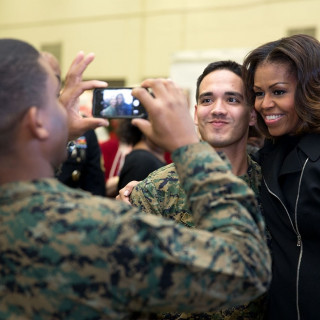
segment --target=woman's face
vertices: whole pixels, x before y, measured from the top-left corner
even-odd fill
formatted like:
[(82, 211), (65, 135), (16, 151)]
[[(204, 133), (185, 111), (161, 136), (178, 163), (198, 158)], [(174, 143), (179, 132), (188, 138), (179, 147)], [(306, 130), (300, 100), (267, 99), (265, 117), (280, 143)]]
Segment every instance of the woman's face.
[(117, 101), (117, 102), (119, 105), (123, 103), (124, 100), (122, 95), (120, 94), (116, 97)]
[(297, 79), (293, 72), (291, 72), (289, 64), (283, 63), (264, 62), (257, 66), (254, 77), (255, 107), (256, 111), (261, 115), (267, 126), (270, 134), (275, 137), (295, 133), (299, 120), (298, 116), (295, 110), (295, 94), (297, 83)]

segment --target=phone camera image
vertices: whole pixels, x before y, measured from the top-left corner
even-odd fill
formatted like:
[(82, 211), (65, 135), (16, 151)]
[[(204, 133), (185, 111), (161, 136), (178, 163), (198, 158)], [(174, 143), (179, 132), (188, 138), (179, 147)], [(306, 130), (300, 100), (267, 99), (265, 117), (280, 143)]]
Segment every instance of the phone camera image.
[(115, 88), (95, 89), (93, 96), (93, 105), (92, 112), (94, 117), (115, 118), (147, 118), (147, 114), (144, 108), (138, 99), (132, 96), (132, 88), (127, 88), (123, 87), (121, 88)]

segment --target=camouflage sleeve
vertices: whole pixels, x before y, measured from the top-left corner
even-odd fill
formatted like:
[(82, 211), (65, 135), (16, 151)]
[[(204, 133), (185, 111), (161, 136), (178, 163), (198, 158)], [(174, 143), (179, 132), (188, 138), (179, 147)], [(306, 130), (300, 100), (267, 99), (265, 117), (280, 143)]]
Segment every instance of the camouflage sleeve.
[[(162, 183), (171, 173), (171, 167), (174, 171), (174, 164), (170, 164), (149, 174), (147, 178), (143, 180), (137, 185), (134, 187), (130, 196), (130, 200), (131, 204), (137, 207), (143, 211), (147, 213), (158, 215), (162, 215), (164, 199), (165, 195), (162, 186), (166, 183)], [(176, 174), (176, 180), (178, 177)]]
[[(183, 187), (188, 197), (188, 202), (198, 229), (187, 228), (180, 224), (152, 215), (129, 213), (120, 217), (116, 224), (121, 230), (116, 239), (113, 248), (107, 257), (109, 266), (113, 269), (107, 281), (108, 294), (112, 294), (112, 309), (121, 309), (125, 304), (130, 311), (142, 310), (156, 312), (170, 311), (181, 312), (190, 312), (213, 311), (220, 308), (250, 301), (266, 291), (270, 278), (270, 256), (263, 238), (252, 216), (260, 214), (253, 193), (242, 180), (232, 175), (228, 167), (208, 144), (200, 143), (181, 148), (172, 154)], [(118, 258), (125, 255), (126, 259)]]
[(0, 188), (1, 244), (0, 293), (0, 319), (6, 319), (141, 319), (146, 319), (142, 314), (132, 318), (134, 313), (143, 312), (206, 312), (250, 301), (266, 291), (270, 278), (270, 257), (266, 245), (253, 217), (259, 214), (253, 193), (243, 181), (232, 175), (226, 164), (208, 144), (200, 143), (181, 148), (172, 154), (182, 186), (188, 197), (188, 204), (198, 228), (188, 228), (171, 220), (142, 212), (136, 208), (120, 202), (93, 196), (88, 193), (68, 188), (54, 179), (14, 182)]
[(149, 176), (134, 187), (130, 196), (130, 200), (131, 204), (137, 207), (144, 212), (157, 215), (161, 215), (165, 217), (184, 224), (190, 227), (193, 226), (192, 216), (186, 204), (186, 195), (180, 184), (178, 175), (174, 163), (173, 163), (152, 172)]

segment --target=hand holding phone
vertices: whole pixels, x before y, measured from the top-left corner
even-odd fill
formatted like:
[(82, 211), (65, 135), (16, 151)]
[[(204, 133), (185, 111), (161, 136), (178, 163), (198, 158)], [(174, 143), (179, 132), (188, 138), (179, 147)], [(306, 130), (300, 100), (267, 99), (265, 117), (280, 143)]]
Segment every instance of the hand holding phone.
[[(190, 114), (188, 101), (186, 96), (182, 89), (177, 86), (172, 80), (166, 79), (148, 79), (142, 82), (141, 87), (134, 88), (133, 93), (144, 105), (148, 113), (148, 120), (142, 119), (133, 119), (132, 124), (136, 126), (151, 140), (157, 145), (161, 147), (165, 150), (171, 152), (183, 146), (190, 144), (199, 142), (199, 138), (195, 128), (194, 122)], [(149, 90), (154, 94), (151, 95)], [(148, 91), (144, 90), (148, 87)]]
[(95, 89), (93, 95), (93, 100), (92, 113), (94, 117), (111, 118), (125, 118), (129, 119), (134, 118), (147, 118), (147, 113), (140, 101), (136, 98), (131, 95), (132, 88), (124, 87), (119, 87), (115, 88), (110, 87), (106, 88)]

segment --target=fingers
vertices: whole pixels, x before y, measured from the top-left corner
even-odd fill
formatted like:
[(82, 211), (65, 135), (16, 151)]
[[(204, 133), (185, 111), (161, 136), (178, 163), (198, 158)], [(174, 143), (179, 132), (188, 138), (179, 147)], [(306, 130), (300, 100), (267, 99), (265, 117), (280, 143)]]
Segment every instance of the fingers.
[[(152, 112), (152, 108), (150, 108), (150, 105), (154, 104), (157, 98), (163, 97), (169, 90), (171, 91), (170, 87), (174, 86), (173, 82), (171, 80), (163, 79), (148, 79), (144, 81), (143, 81), (141, 85), (141, 87), (134, 88), (132, 92), (132, 95), (139, 99), (143, 104), (147, 110), (147, 112)], [(146, 88), (151, 89), (153, 93), (153, 97), (148, 90), (145, 90)]]
[(81, 75), (87, 67), (95, 58), (95, 54), (93, 53), (89, 53), (88, 55), (83, 58), (81, 62), (78, 66), (77, 70)]
[(149, 137), (152, 135), (152, 128), (151, 124), (148, 120), (144, 119), (137, 118), (133, 119), (132, 118), (131, 124), (137, 127), (138, 127), (143, 134)]
[(78, 77), (82, 78), (83, 73), (91, 62), (94, 60), (95, 56), (93, 53), (89, 53), (89, 54), (85, 56), (83, 52), (81, 50), (77, 55), (75, 59), (73, 61), (67, 73), (66, 79), (66, 83), (68, 81), (76, 81)]
[(108, 127), (109, 123), (106, 119), (100, 118), (93, 118), (89, 117), (91, 118), (79, 118), (75, 121), (69, 121), (69, 140), (73, 140), (77, 138), (83, 134), (85, 132), (89, 130), (98, 128), (99, 127), (104, 126)]
[(140, 181), (131, 181), (123, 188), (119, 190), (119, 194), (117, 195), (116, 200), (118, 200), (129, 203), (130, 205), (129, 197), (133, 189), (139, 182)]
[(103, 126), (108, 126), (108, 120), (100, 118), (85, 118), (81, 117), (78, 111), (78, 101), (80, 96), (84, 91), (96, 88), (103, 88), (108, 86), (107, 82), (95, 80), (83, 81), (82, 78), (83, 74), (87, 67), (94, 59), (95, 55), (92, 53), (85, 55), (81, 50), (76, 56), (70, 66), (67, 74), (64, 88), (63, 88), (59, 99), (66, 109), (68, 113), (69, 121), (69, 139), (73, 139), (78, 137), (88, 130)]
[(72, 107), (73, 102), (80, 97), (80, 96), (84, 91), (93, 89), (98, 88), (104, 88), (108, 86), (107, 82), (97, 80), (81, 81), (81, 79), (78, 80), (80, 81), (75, 81), (72, 83), (70, 82), (66, 83), (65, 87), (61, 90), (60, 100), (65, 107), (68, 107), (68, 103), (66, 103), (66, 99), (68, 102), (72, 102), (71, 105)]
[(69, 68), (68, 73), (71, 72), (69, 73), (74, 73), (74, 71), (77, 67), (78, 64), (83, 60), (84, 56), (84, 52), (82, 51), (78, 52), (75, 58), (72, 62)]
[(89, 53), (88, 55), (82, 57), (82, 59), (79, 59), (74, 65), (73, 73), (75, 77), (82, 77), (83, 72), (84, 72), (90, 63), (94, 60), (95, 56), (93, 53)]
[(84, 91), (89, 90), (96, 88), (103, 88), (108, 86), (107, 82), (95, 80), (83, 81), (82, 78), (84, 72), (88, 66), (94, 59), (94, 53), (89, 53), (86, 57), (82, 51), (77, 54), (77, 56), (73, 61), (68, 71), (66, 78), (65, 85), (61, 93), (60, 101), (64, 104), (66, 108), (71, 106), (75, 103), (77, 99)]
[(104, 88), (108, 86), (108, 83), (103, 81), (95, 80), (90, 80), (86, 81), (82, 81), (80, 87), (83, 93), (85, 90), (89, 90), (97, 88)]
[(169, 93), (169, 95), (173, 93), (173, 94), (177, 95), (177, 91), (181, 91), (181, 89), (170, 79), (146, 79), (146, 80), (142, 82), (141, 86), (145, 88), (152, 88), (153, 94), (154, 92), (155, 97), (164, 95), (165, 94)]
[[(142, 119), (135, 119), (131, 122), (138, 127), (145, 135), (155, 143), (164, 149), (170, 152), (178, 148), (188, 144), (195, 143), (199, 141), (195, 128), (193, 120), (190, 114), (187, 98), (182, 89), (177, 86), (173, 81), (166, 79), (149, 79), (142, 82), (142, 87), (133, 89), (132, 94), (139, 99), (144, 106), (148, 113), (149, 121)], [(145, 88), (151, 88), (154, 95), (153, 97)]]
[[(185, 108), (188, 109), (186, 97), (181, 88), (178, 87), (172, 80), (168, 79), (148, 79), (143, 81), (140, 88), (133, 88), (132, 94), (141, 101), (144, 106), (149, 114), (155, 114), (155, 117), (160, 110), (157, 109), (161, 109), (162, 114), (164, 104), (170, 108), (176, 107), (175, 103), (179, 100), (179, 104), (183, 103)], [(154, 97), (148, 91), (142, 88), (148, 88), (152, 90)]]
[[(150, 105), (152, 105), (154, 100), (154, 98), (146, 88), (141, 87), (137, 87), (132, 90), (132, 95), (134, 96), (141, 101), (147, 112), (148, 112), (152, 109), (150, 109)], [(150, 87), (151, 86), (147, 87), (150, 88)]]

